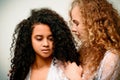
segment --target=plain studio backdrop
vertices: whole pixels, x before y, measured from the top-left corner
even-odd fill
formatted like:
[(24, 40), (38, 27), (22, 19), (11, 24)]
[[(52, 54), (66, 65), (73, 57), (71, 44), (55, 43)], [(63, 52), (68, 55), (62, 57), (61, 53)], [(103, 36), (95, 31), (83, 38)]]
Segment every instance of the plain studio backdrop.
[[(68, 15), (68, 11), (70, 7), (70, 4), (72, 0), (0, 0), (0, 80), (7, 80), (7, 75), (10, 68), (10, 47), (12, 40), (12, 35), (14, 31), (15, 27), (19, 22), (25, 18), (27, 18), (30, 14), (30, 10), (35, 8), (39, 8), (46, 7), (50, 8), (54, 10), (58, 13), (59, 13), (67, 22), (69, 18)], [(113, 3), (114, 7), (119, 10), (120, 10), (120, 0), (108, 0)]]

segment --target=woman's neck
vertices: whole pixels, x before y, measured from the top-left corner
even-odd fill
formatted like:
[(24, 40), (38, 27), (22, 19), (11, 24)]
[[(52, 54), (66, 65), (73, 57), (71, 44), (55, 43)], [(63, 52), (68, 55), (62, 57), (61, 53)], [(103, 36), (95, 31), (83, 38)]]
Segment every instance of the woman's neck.
[(36, 57), (36, 59), (32, 66), (33, 69), (41, 69), (39, 68), (49, 67), (50, 66), (52, 61), (52, 57), (46, 58), (42, 58)]

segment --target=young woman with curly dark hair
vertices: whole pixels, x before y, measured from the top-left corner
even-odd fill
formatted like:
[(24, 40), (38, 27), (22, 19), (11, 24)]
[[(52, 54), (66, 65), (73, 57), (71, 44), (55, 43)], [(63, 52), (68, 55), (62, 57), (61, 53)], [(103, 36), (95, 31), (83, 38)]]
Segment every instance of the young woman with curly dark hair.
[(78, 65), (80, 64), (79, 59), (79, 55), (76, 50), (75, 45), (74, 39), (69, 28), (63, 18), (60, 16), (54, 11), (50, 9), (44, 8), (43, 8), (39, 10), (36, 9), (32, 10), (31, 15), (31, 16), (26, 19), (25, 19), (18, 24), (13, 35), (13, 42), (11, 46), (11, 54), (13, 51), (13, 57), (11, 61), (10, 80), (67, 80), (67, 79), (63, 73), (62, 68), (64, 67), (64, 63), (69, 62), (74, 62)]
[[(80, 60), (82, 68), (83, 71), (81, 76), (82, 78), (82, 80), (120, 80), (120, 16), (117, 11), (112, 5), (111, 3), (110, 3), (106, 0), (73, 0), (73, 2), (71, 6), (70, 15), (71, 20), (72, 24), (71, 29), (73, 33), (74, 33), (81, 43), (80, 48), (79, 46)], [(70, 71), (69, 69), (68, 71)]]

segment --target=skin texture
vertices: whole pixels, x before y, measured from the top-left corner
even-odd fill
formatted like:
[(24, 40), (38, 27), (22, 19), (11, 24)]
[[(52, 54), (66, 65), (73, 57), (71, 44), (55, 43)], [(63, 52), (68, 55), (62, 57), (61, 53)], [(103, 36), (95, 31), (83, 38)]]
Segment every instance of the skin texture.
[(32, 33), (32, 37), (31, 40), (32, 38), (32, 43), (33, 49), (34, 49), (36, 53), (36, 58), (37, 56), (42, 58), (46, 58), (51, 56), (53, 52), (53, 41), (52, 32), (51, 32), (49, 27), (47, 26), (49, 25), (40, 24), (38, 25), (34, 25), (34, 28)]
[[(37, 24), (33, 25), (34, 29), (33, 27), (32, 37), (31, 35), (32, 45), (34, 50), (36, 54), (35, 53), (36, 58), (34, 63), (33, 64), (31, 70), (32, 68), (31, 73), (31, 80), (46, 80), (49, 69), (51, 63), (53, 50), (53, 40), (52, 33), (48, 25), (42, 24)], [(41, 74), (42, 76), (39, 75)]]
[(64, 72), (69, 79), (72, 80), (82, 80), (82, 76), (81, 78), (82, 74), (82, 67), (81, 66), (77, 66), (75, 62), (71, 63), (69, 62), (67, 63), (65, 68), (63, 68), (64, 70)]
[[(72, 28), (71, 29), (72, 31), (82, 42), (87, 41), (88, 37), (87, 39), (88, 34), (88, 30), (87, 32), (85, 25), (84, 27), (84, 24), (82, 20), (82, 16), (80, 12), (80, 10), (78, 6), (76, 6), (72, 9), (71, 13), (72, 21), (71, 19)], [(77, 14), (77, 15), (76, 16), (76, 14)]]

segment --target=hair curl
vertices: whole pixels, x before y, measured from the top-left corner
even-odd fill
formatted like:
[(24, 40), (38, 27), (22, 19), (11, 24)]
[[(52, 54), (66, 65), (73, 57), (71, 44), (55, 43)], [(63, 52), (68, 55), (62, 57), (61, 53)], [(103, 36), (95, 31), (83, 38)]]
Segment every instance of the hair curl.
[[(114, 9), (111, 3), (110, 3), (106, 0), (74, 0), (72, 4), (72, 6), (71, 11), (76, 5), (79, 6), (81, 13), (80, 11), (84, 25), (86, 28), (89, 34), (88, 37), (89, 38), (87, 42), (88, 46), (87, 47), (83, 45), (82, 46), (81, 50), (80, 48), (80, 53), (81, 57), (80, 57), (82, 64), (86, 64), (87, 62), (91, 60), (92, 62), (89, 67), (93, 66), (94, 64), (95, 69), (93, 70), (94, 72), (97, 68), (104, 55), (107, 50), (111, 50), (113, 49), (118, 50), (118, 54), (120, 55), (120, 16), (115, 8)], [(71, 17), (71, 12), (70, 15)]]
[(32, 65), (35, 60), (35, 53), (32, 46), (31, 41), (31, 37), (33, 29), (32, 25), (40, 23), (45, 24), (47, 24), (49, 26), (53, 36), (54, 40), (54, 50), (53, 57), (64, 62), (70, 61), (71, 62), (75, 61), (78, 65), (80, 64), (79, 59), (79, 54), (77, 52), (76, 47), (75, 49), (74, 39), (69, 28), (63, 18), (54, 11), (50, 9), (46, 8), (43, 8), (39, 10), (35, 9), (31, 11), (31, 16), (26, 19), (25, 19), (18, 24), (13, 35), (13, 42), (11, 46), (11, 53), (13, 49), (14, 55), (14, 56), (12, 60), (11, 59), (11, 63), (10, 80), (24, 80), (29, 71), (30, 66)]

